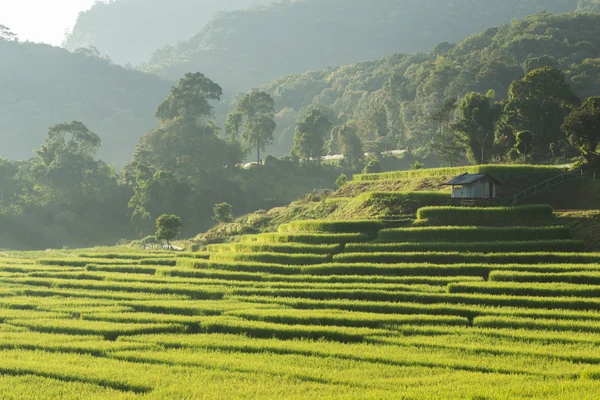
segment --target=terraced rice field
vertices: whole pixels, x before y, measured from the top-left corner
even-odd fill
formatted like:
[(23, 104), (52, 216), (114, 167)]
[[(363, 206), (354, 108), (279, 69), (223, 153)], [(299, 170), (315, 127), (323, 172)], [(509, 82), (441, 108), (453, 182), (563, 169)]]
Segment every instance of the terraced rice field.
[(379, 222), (336, 223), (315, 221), (282, 227), (281, 233), (246, 236), (238, 243), (211, 246), (206, 253), (186, 254), (140, 252), (68, 254), (39, 257), (7, 253), (0, 261), (0, 398), (113, 399), (273, 398), (402, 399), (597, 399), (600, 389), (600, 254), (584, 252), (584, 243), (572, 240), (567, 229), (559, 226), (431, 226), (387, 229)]

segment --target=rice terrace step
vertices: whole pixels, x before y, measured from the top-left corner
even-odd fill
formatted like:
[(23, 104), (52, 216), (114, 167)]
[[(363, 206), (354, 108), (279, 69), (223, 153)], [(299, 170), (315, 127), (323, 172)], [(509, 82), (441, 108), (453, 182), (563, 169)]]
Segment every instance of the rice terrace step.
[[(41, 381), (56, 380), (111, 396), (172, 397), (170, 386), (211, 387), (212, 378), (233, 384), (249, 374), (253, 380), (269, 387), (274, 376), (301, 391), (305, 385), (322, 387), (328, 397), (353, 397), (363, 385), (387, 398), (407, 379), (427, 385), (433, 393), (448, 393), (451, 384), (474, 396), (493, 381), (493, 393), (502, 398), (517, 397), (520, 390), (552, 391), (556, 398), (569, 398), (565, 388), (579, 394), (600, 391), (600, 368), (600, 253), (586, 252), (584, 241), (572, 239), (568, 228), (559, 225), (548, 205), (513, 208), (469, 208), (437, 206), (420, 210), (417, 217), (428, 221), (413, 227), (385, 228), (383, 221), (297, 221), (280, 227), (279, 232), (243, 236), (239, 242), (208, 246), (206, 253), (146, 252), (103, 253), (98, 251), (29, 259), (14, 255), (0, 259), (0, 345), (7, 357), (0, 368), (4, 380), (25, 374)], [(210, 365), (210, 375), (194, 373)], [(418, 393), (420, 389), (407, 387), (407, 393)]]

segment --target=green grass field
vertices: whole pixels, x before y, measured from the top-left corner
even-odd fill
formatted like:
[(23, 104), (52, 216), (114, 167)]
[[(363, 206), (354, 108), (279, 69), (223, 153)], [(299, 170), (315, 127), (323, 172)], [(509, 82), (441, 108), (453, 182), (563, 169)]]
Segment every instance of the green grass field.
[[(75, 399), (309, 399), (597, 399), (600, 388), (600, 253), (584, 252), (584, 242), (573, 239), (558, 219), (540, 226), (505, 227), (473, 225), (469, 215), (469, 226), (447, 226), (448, 217), (440, 217), (440, 226), (385, 229), (379, 221), (306, 221), (283, 226), (280, 234), (246, 235), (237, 243), (210, 246), (207, 253), (148, 252), (123, 249), (0, 254), (0, 398)], [(510, 210), (489, 210), (495, 219), (511, 214)]]

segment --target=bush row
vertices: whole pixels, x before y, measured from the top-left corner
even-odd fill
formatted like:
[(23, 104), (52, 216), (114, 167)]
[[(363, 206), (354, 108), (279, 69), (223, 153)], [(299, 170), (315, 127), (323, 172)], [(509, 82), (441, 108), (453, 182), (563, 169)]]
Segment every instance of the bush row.
[(233, 315), (245, 319), (293, 325), (327, 325), (353, 327), (364, 327), (384, 329), (392, 325), (436, 325), (469, 326), (469, 321), (467, 318), (455, 316), (435, 315), (420, 315), (416, 314), (408, 315), (386, 315), (369, 313), (365, 313), (330, 311), (327, 312), (315, 310), (243, 310), (239, 311), (226, 312), (227, 315)]
[(338, 221), (314, 220), (302, 220), (298, 221), (295, 221), (285, 224), (279, 226), (279, 233), (300, 233), (304, 232), (325, 233), (361, 233), (375, 236), (379, 230), (383, 229), (384, 226), (382, 221), (374, 220), (360, 220)]
[(533, 282), (546, 283), (567, 283), (593, 285), (600, 285), (600, 272), (578, 272), (556, 273), (518, 272), (520, 271), (492, 271), (489, 276), (489, 280), (495, 282), (522, 282), (529, 283)]
[(572, 331), (583, 332), (600, 333), (600, 322), (595, 321), (568, 321), (552, 319), (544, 319), (522, 318), (512, 317), (490, 316), (477, 317), (473, 321), (473, 325), (478, 327), (508, 329), (546, 330), (563, 331)]
[(363, 244), (348, 244), (345, 248), (345, 253), (354, 253), (361, 252), (365, 253), (390, 252), (469, 252), (477, 253), (526, 252), (580, 252), (585, 250), (585, 243), (582, 241), (570, 240), (548, 240), (546, 241), (504, 242), (481, 242), (461, 243), (441, 242), (437, 243), (433, 242), (409, 243), (395, 243), (377, 244), (373, 243)]
[(324, 245), (311, 245), (295, 243), (281, 244), (255, 243), (233, 243), (229, 244), (208, 245), (211, 252), (221, 252), (244, 253), (252, 252), (257, 253), (263, 252), (264, 253), (311, 254), (335, 254), (342, 251), (342, 247), (340, 244)]
[(262, 304), (276, 304), (287, 307), (302, 310), (340, 310), (381, 314), (432, 315), (442, 315), (459, 316), (471, 319), (480, 316), (502, 316), (530, 318), (541, 318), (561, 320), (584, 321), (600, 321), (600, 314), (596, 312), (558, 309), (545, 309), (517, 307), (498, 307), (475, 304), (475, 305), (436, 303), (423, 304), (415, 303), (358, 301), (350, 300), (316, 300), (296, 298), (272, 297), (257, 297), (240, 298), (240, 300)]
[(449, 293), (471, 293), (501, 295), (526, 296), (578, 297), (600, 297), (600, 287), (595, 286), (558, 283), (525, 283), (503, 282), (485, 282), (481, 283), (459, 282), (457, 283), (450, 283), (447, 288)]
[(553, 263), (557, 264), (566, 263), (600, 263), (600, 253), (545, 253), (541, 252), (531, 253), (469, 253), (447, 252), (415, 252), (413, 253), (350, 253), (340, 254), (333, 256), (333, 261), (337, 263), (370, 263), (381, 264), (414, 263), (449, 264), (464, 263), (503, 264), (546, 264)]
[(451, 194), (448, 192), (441, 192), (424, 191), (420, 192), (372, 192), (363, 194), (357, 197), (355, 200), (368, 206), (378, 206), (393, 209), (407, 203), (416, 203), (422, 205), (428, 205), (432, 206), (448, 204), (451, 199)]
[(357, 291), (323, 290), (295, 290), (281, 289), (277, 290), (263, 289), (237, 289), (232, 294), (240, 296), (262, 296), (286, 298), (321, 300), (352, 300), (382, 302), (433, 304), (445, 303), (451, 305), (489, 306), (498, 307), (516, 307), (550, 309), (587, 310), (600, 310), (600, 299), (592, 298), (557, 297), (541, 297), (506, 295), (495, 295), (476, 293), (440, 293), (406, 292)]
[(129, 324), (69, 319), (39, 319), (31, 320), (27, 319), (19, 320), (10, 320), (13, 325), (25, 327), (33, 331), (63, 334), (78, 335), (101, 335), (107, 340), (115, 340), (120, 336), (163, 333), (185, 333), (187, 329), (185, 326), (176, 324)]
[(99, 265), (89, 264), (84, 268), (88, 271), (100, 272), (123, 273), (130, 274), (134, 274), (155, 275), (157, 271), (157, 268), (131, 265), (123, 266)]
[(470, 222), (474, 221), (476, 225), (485, 225), (489, 223), (510, 225), (517, 221), (532, 222), (552, 221), (554, 218), (554, 212), (552, 207), (548, 205), (525, 205), (527, 206), (509, 207), (453, 207), (449, 206), (433, 207), (423, 207), (418, 210), (417, 215), (417, 220), (425, 220), (433, 224), (446, 224)]
[(395, 284), (422, 284), (434, 286), (445, 286), (449, 283), (454, 282), (470, 281), (474, 282), (483, 281), (483, 278), (478, 276), (404, 276), (394, 277), (370, 275), (371, 276), (351, 275), (282, 275), (262, 273), (233, 272), (217, 270), (166, 269), (157, 271), (157, 275), (189, 278), (194, 279), (203, 279), (210, 278), (226, 280), (262, 282), (302, 282), (308, 285), (315, 283), (361, 283), (376, 284), (380, 283)]
[(156, 284), (141, 282), (121, 282), (99, 281), (81, 281), (69, 279), (33, 278), (13, 278), (9, 281), (15, 283), (24, 285), (45, 287), (55, 289), (65, 289), (88, 290), (115, 292), (147, 293), (160, 294), (174, 294), (186, 296), (196, 299), (219, 299), (223, 298), (223, 291), (218, 290), (211, 287), (202, 287), (198, 285), (184, 284)]
[(401, 171), (373, 174), (360, 174), (354, 175), (353, 180), (358, 182), (363, 181), (398, 180), (413, 178), (454, 176), (466, 173), (476, 174), (479, 173), (489, 173), (501, 179), (506, 176), (514, 174), (536, 176), (551, 176), (560, 174), (562, 170), (553, 166), (515, 165), (484, 165), (482, 166), (458, 167)]
[(435, 227), (427, 227), (396, 229), (385, 229), (379, 232), (378, 236), (379, 241), (386, 242), (472, 242), (495, 241), (517, 241), (540, 240), (556, 240), (567, 239), (571, 238), (569, 230), (565, 227), (558, 226), (550, 227), (495, 227), (473, 226), (437, 226)]
[(263, 273), (281, 275), (326, 276), (334, 275), (341, 276), (386, 276), (391, 277), (414, 276), (435, 276), (439, 277), (458, 276), (476, 276), (486, 279), (492, 271), (497, 270), (549, 273), (584, 272), (600, 272), (600, 265), (596, 264), (442, 264), (420, 263), (379, 264), (369, 263), (335, 263), (300, 266), (286, 266), (278, 264), (272, 264), (249, 262), (233, 262), (199, 261), (194, 264), (195, 268), (203, 270), (220, 270), (251, 273)]
[(341, 342), (362, 342), (366, 336), (378, 332), (365, 328), (330, 327), (324, 326), (294, 326), (258, 321), (251, 321), (237, 320), (232, 317), (226, 318), (216, 317), (212, 320), (208, 321), (203, 321), (200, 327), (200, 332), (210, 333), (239, 334), (254, 338), (259, 338), (270, 339), (275, 338), (284, 340), (301, 339), (322, 340), (322, 339)]
[(311, 254), (291, 254), (269, 253), (215, 253), (211, 255), (211, 261), (252, 262), (285, 265), (303, 265), (320, 264), (330, 262), (332, 258), (332, 255)]
[(87, 253), (79, 254), (78, 257), (83, 258), (95, 258), (99, 259), (122, 260), (138, 260), (152, 258), (167, 258), (175, 256), (173, 253), (159, 252), (154, 253), (145, 251), (138, 253)]
[(317, 245), (322, 244), (341, 244), (366, 242), (373, 239), (366, 234), (356, 233), (320, 234), (293, 234), (271, 233), (264, 233), (266, 234), (252, 235), (246, 235), (241, 238), (241, 243), (296, 243)]
[(97, 265), (146, 265), (169, 266), (176, 266), (176, 259), (162, 259), (158, 258), (127, 260), (123, 259), (119, 260), (107, 259), (71, 258), (67, 259), (39, 259), (35, 262), (41, 265), (60, 266), (85, 267), (90, 264)]

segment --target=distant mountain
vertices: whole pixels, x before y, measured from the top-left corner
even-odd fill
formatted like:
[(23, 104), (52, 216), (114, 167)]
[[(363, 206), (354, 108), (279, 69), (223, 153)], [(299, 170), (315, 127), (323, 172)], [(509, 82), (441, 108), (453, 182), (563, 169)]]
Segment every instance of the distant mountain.
[(159, 103), (167, 96), (171, 83), (154, 76), (116, 66), (98, 58), (72, 53), (60, 48), (40, 44), (0, 41), (0, 156), (12, 159), (26, 159), (33, 156), (32, 150), (39, 148), (45, 138), (48, 127), (54, 124), (78, 119), (100, 136), (103, 142), (99, 156), (109, 162), (121, 164), (130, 159), (138, 138), (147, 130), (155, 126), (154, 112)]
[(111, 0), (103, 2), (99, 1), (89, 10), (80, 14), (73, 30), (66, 38), (64, 47), (72, 51), (76, 48), (94, 46), (107, 55), (116, 63), (123, 65), (130, 63), (135, 66), (147, 61), (154, 51), (166, 45), (188, 39), (200, 31), (217, 12), (243, 9), (256, 5), (269, 3), (273, 0)]
[(578, 0), (463, 0), (459, 1), (437, 0), (286, 0), (263, 7), (247, 10), (222, 13), (214, 17), (201, 32), (189, 40), (157, 51), (149, 62), (142, 66), (142, 70), (175, 80), (190, 71), (201, 71), (219, 83), (229, 92), (247, 89), (284, 75), (384, 57), (396, 52), (409, 53), (429, 50), (441, 41), (456, 42), (475, 32), (544, 10), (555, 13), (574, 11), (578, 6)]

